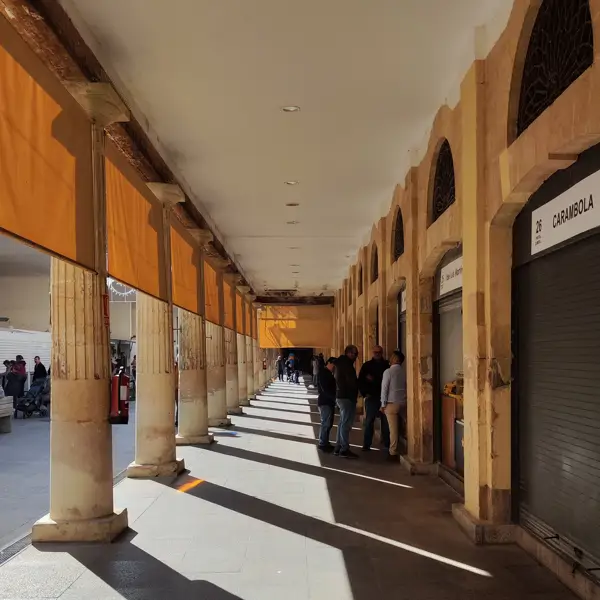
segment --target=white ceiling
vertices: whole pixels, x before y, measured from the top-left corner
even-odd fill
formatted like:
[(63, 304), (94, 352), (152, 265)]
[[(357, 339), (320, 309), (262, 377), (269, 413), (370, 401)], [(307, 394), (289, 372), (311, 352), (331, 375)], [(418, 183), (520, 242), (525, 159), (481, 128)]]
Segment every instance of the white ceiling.
[(11, 277), (43, 275), (50, 277), (50, 256), (40, 251), (14, 239), (4, 234), (0, 233), (0, 278), (5, 277)]
[[(190, 196), (220, 234), (225, 245), (255, 289), (298, 287), (301, 294), (337, 289), (376, 219), (387, 212), (396, 183), (403, 182), (408, 166), (419, 158), (437, 109), (447, 100), (452, 103), (463, 75), (476, 55), (486, 54), (506, 23), (513, 0), (188, 0), (60, 0)], [(279, 109), (286, 105), (300, 105), (301, 112), (287, 115)], [(288, 201), (301, 203), (297, 209), (284, 206)], [(298, 186), (285, 186), (286, 180), (299, 180)]]

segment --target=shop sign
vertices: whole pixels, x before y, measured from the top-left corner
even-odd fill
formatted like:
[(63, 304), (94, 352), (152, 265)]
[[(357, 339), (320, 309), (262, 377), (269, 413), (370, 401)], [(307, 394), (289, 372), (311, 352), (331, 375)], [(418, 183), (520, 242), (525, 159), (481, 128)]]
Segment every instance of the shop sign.
[(442, 268), (440, 273), (439, 294), (440, 297), (454, 291), (462, 288), (462, 282), (463, 260), (462, 256), (459, 257)]
[(600, 190), (600, 170), (586, 178), (550, 202), (532, 212), (532, 230), (531, 255), (536, 254), (568, 240), (580, 234), (600, 226), (600, 195), (596, 194), (597, 186)]
[(406, 312), (406, 289), (403, 289), (401, 293), (400, 312), (402, 313)]

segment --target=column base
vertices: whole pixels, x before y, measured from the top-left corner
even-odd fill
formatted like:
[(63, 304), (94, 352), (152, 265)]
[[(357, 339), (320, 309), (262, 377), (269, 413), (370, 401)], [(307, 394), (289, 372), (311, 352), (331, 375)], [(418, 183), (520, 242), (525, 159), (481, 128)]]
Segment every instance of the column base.
[(517, 526), (510, 524), (495, 524), (480, 520), (472, 516), (463, 504), (452, 504), (452, 513), (454, 518), (470, 540), (477, 545), (489, 545), (508, 544), (515, 543), (517, 535)]
[(214, 437), (211, 433), (206, 435), (192, 436), (188, 436), (176, 435), (176, 445), (206, 445), (210, 444), (214, 442)]
[(401, 455), (400, 458), (400, 462), (403, 467), (412, 475), (438, 475), (438, 465), (434, 463), (432, 464), (427, 463), (423, 463), (415, 461), (407, 455)]
[(184, 459), (176, 459), (176, 460), (168, 463), (157, 465), (144, 465), (132, 462), (127, 469), (126, 476), (129, 478), (147, 478), (166, 477), (176, 475), (178, 475), (185, 470)]
[(231, 407), (233, 408), (228, 408), (227, 413), (230, 415), (238, 415), (243, 414), (243, 410), (242, 407)]
[[(244, 407), (248, 407), (251, 406), (250, 398), (246, 398), (248, 399), (243, 399), (239, 401), (240, 406)], [(253, 397), (252, 399), (254, 399)]]
[(33, 526), (31, 535), (33, 543), (64, 542), (97, 542), (108, 543), (112, 541), (128, 527), (128, 518), (127, 509), (116, 510), (113, 514), (103, 517), (85, 520), (77, 520), (55, 521), (47, 515), (38, 520)]
[(215, 418), (209, 419), (208, 424), (211, 427), (230, 427), (232, 424), (230, 419), (226, 417), (227, 418)]

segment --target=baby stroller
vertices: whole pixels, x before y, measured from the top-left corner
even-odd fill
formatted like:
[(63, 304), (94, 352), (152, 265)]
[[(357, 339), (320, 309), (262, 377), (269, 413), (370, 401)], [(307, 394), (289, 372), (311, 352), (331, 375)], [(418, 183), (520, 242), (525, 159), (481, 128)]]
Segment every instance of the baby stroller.
[(44, 402), (44, 390), (46, 383), (46, 379), (36, 379), (31, 385), (24, 397), (18, 398), (15, 408), (14, 414), (14, 418), (18, 418), (18, 413), (21, 412), (24, 418), (30, 418), (35, 413), (42, 417), (47, 416), (48, 410), (47, 406)]

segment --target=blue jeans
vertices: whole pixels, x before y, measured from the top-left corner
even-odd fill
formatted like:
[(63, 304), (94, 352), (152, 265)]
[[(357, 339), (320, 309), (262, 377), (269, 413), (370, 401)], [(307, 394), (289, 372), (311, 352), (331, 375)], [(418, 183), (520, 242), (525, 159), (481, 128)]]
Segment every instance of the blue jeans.
[(330, 446), (329, 438), (331, 430), (333, 426), (335, 410), (335, 406), (323, 405), (318, 407), (320, 412), (321, 422), (319, 438), (319, 447), (323, 447)]
[(384, 414), (380, 412), (381, 406), (380, 398), (371, 396), (367, 396), (365, 400), (365, 409), (364, 436), (363, 447), (371, 447), (373, 441), (375, 420), (380, 417), (381, 425), (381, 441), (386, 448), (389, 448), (390, 444), (390, 433), (387, 420)]
[(344, 452), (349, 450), (350, 438), (351, 431), (355, 418), (357, 402), (349, 399), (337, 399), (336, 402), (340, 412), (340, 419), (338, 427), (336, 446), (337, 449)]

